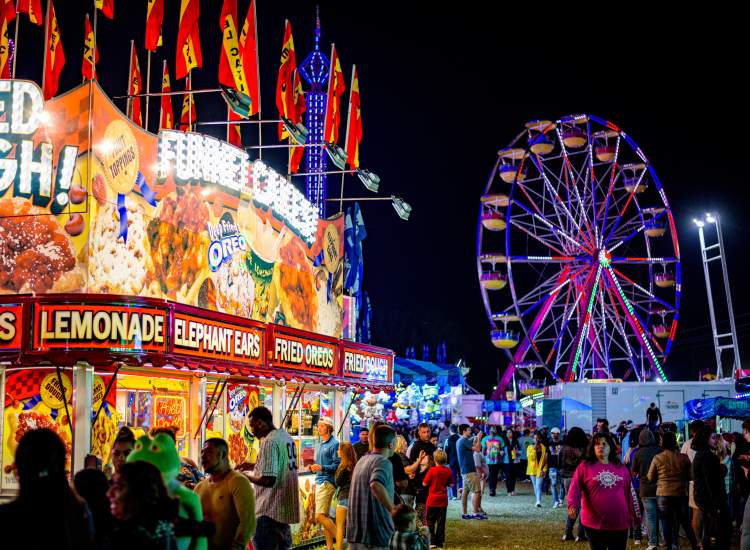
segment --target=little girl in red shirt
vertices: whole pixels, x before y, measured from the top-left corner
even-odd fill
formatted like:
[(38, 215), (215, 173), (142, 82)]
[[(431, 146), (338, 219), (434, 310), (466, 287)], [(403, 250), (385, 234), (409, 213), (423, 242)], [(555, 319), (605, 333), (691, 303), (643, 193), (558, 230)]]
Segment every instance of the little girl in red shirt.
[(447, 488), (453, 485), (452, 471), (446, 466), (447, 456), (443, 450), (439, 449), (434, 452), (435, 466), (429, 468), (423, 480), (423, 485), (429, 489), (426, 504), (426, 516), (431, 538), (431, 543), (439, 548), (444, 546), (446, 515), (448, 504), (448, 497)]

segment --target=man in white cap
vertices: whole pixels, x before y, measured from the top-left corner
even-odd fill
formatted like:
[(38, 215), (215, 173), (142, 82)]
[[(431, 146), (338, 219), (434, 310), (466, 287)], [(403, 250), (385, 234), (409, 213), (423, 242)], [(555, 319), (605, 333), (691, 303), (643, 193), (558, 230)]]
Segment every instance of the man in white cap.
[(316, 462), (310, 466), (310, 470), (316, 473), (315, 514), (316, 521), (323, 527), (327, 550), (333, 550), (333, 546), (336, 529), (335, 524), (329, 515), (328, 516), (335, 490), (335, 474), (340, 462), (338, 454), (338, 443), (333, 436), (333, 425), (332, 420), (326, 417), (321, 417), (317, 424), (318, 432), (321, 438), (321, 442), (316, 453)]
[(561, 507), (564, 496), (564, 490), (561, 477), (558, 475), (561, 467), (560, 460), (560, 453), (562, 445), (560, 428), (554, 426), (551, 430), (551, 439), (549, 443), (549, 452), (548, 459), (549, 475), (553, 499), (553, 508)]

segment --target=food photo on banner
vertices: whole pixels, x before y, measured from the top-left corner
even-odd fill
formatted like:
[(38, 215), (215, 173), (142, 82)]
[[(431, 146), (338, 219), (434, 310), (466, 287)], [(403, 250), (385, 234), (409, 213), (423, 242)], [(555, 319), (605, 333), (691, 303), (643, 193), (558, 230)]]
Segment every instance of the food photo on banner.
[[(38, 86), (32, 82), (3, 80), (0, 85), (0, 149), (7, 153), (0, 161), (0, 293), (9, 294), (81, 292), (161, 298), (263, 322), (270, 322), (339, 338), (342, 330), (343, 260), (343, 216), (319, 221), (316, 210), (293, 185), (260, 161), (250, 162), (247, 152), (212, 137), (164, 129), (156, 136), (140, 128), (121, 113), (94, 81), (45, 102)], [(91, 105), (92, 131), (87, 125)]]

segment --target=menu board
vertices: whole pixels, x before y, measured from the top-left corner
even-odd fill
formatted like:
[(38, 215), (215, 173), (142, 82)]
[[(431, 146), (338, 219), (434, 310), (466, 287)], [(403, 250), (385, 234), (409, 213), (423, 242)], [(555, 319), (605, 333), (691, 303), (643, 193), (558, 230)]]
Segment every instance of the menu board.
[(4, 151), (0, 169), (0, 294), (37, 294), (82, 292), (159, 298), (263, 322), (270, 322), (339, 338), (342, 330), (343, 260), (343, 216), (321, 221), (315, 208), (293, 184), (260, 161), (250, 162), (247, 152), (207, 135), (163, 129), (158, 136), (147, 132), (123, 115), (94, 81), (46, 102), (36, 83), (17, 80), (0, 80), (0, 151)]

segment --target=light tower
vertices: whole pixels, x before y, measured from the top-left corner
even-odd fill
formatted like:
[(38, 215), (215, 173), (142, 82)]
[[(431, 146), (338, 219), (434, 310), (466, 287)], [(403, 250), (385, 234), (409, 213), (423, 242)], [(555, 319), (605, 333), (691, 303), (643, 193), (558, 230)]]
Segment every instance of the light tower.
[[(703, 219), (693, 219), (694, 224), (698, 227), (702, 261), (706, 286), (714, 347), (717, 365), (717, 371), (716, 375), (718, 379), (731, 377), (736, 378), (741, 367), (737, 336), (730, 289), (720, 218), (718, 214), (707, 213)], [(717, 260), (720, 262), (729, 324), (729, 332), (720, 333), (717, 327), (717, 323), (714, 298), (709, 269), (709, 264)], [(722, 357), (725, 351), (730, 351), (732, 355), (732, 368), (730, 372), (725, 372)], [(704, 228), (712, 225), (715, 229), (715, 243), (707, 244)]]
[[(306, 57), (299, 67), (299, 71), (309, 88), (306, 94), (306, 125), (309, 132), (308, 139), (311, 144), (322, 144), (323, 138), (327, 95), (326, 85), (328, 80), (330, 61), (320, 49), (320, 39), (321, 31), (319, 11), (319, 6), (316, 10), (316, 24), (314, 36), (314, 48)], [(306, 175), (306, 195), (309, 201), (316, 205), (321, 218), (325, 218), (327, 197), (326, 188), (326, 178), (327, 160), (324, 148), (320, 145), (309, 147), (305, 149), (306, 172), (310, 175)]]

